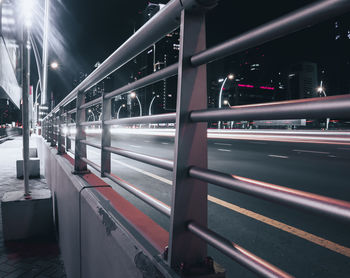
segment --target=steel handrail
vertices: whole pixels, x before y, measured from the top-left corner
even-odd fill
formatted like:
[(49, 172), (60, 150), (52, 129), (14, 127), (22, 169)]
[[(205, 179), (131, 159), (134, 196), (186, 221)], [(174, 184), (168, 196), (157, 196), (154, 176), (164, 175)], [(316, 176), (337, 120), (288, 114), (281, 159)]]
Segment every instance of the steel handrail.
[(109, 151), (109, 152), (129, 158), (135, 160), (155, 166), (166, 170), (173, 171), (173, 161), (161, 158), (143, 154), (123, 149), (114, 147), (104, 147), (103, 150)]
[[(77, 97), (77, 107), (63, 114), (68, 115), (77, 113), (77, 131), (76, 144), (83, 144), (75, 148), (81, 152), (76, 157), (75, 169), (83, 171), (88, 165), (165, 215), (171, 217), (171, 226), (178, 209), (181, 215), (176, 221), (176, 230), (171, 227), (170, 240), (173, 240), (173, 233), (178, 233), (179, 223), (185, 219), (189, 231), (257, 274), (266, 277), (292, 277), (205, 227), (198, 224), (202, 219), (198, 217), (189, 223), (183, 215), (183, 208), (179, 209), (174, 205), (173, 211), (167, 205), (110, 173), (110, 157), (112, 153), (175, 172), (174, 184), (175, 188), (180, 184), (180, 192), (187, 192), (186, 200), (198, 201), (204, 209), (207, 202), (204, 190), (193, 197), (190, 191), (186, 191), (182, 188), (185, 183), (177, 180), (192, 178), (195, 183), (202, 184), (211, 183), (226, 188), (278, 203), (348, 221), (350, 220), (350, 203), (285, 187), (270, 184), (191, 165), (189, 161), (181, 161), (185, 158), (172, 161), (118, 148), (111, 147), (109, 125), (125, 125), (176, 122), (176, 128), (181, 130), (180, 138), (177, 130), (175, 143), (181, 142), (181, 135), (194, 145), (192, 139), (204, 134), (201, 122), (224, 120), (268, 120), (281, 119), (324, 118), (328, 117), (337, 118), (347, 117), (350, 106), (350, 96), (340, 96), (299, 100), (230, 107), (232, 109), (205, 109), (206, 105), (194, 106), (189, 105), (188, 98), (183, 102), (183, 88), (179, 88), (180, 113), (175, 113), (118, 119), (110, 119), (110, 115), (103, 114), (102, 121), (85, 122), (85, 108), (102, 102), (102, 108), (110, 113), (111, 98), (118, 95), (146, 86), (175, 75), (179, 72), (179, 84), (192, 82), (182, 76), (185, 70), (193, 74), (190, 66), (196, 67), (292, 33), (329, 18), (347, 12), (350, 8), (350, 2), (346, 0), (325, 0), (304, 7), (211, 48), (206, 49), (200, 37), (195, 41), (201, 52), (190, 51), (175, 64), (107, 93), (98, 98), (85, 103), (85, 92), (163, 37), (178, 27), (181, 12), (182, 27), (181, 32), (191, 36), (188, 30), (191, 23), (194, 30), (204, 22), (200, 9), (206, 9), (205, 5), (206, 1), (186, 0), (172, 0), (124, 43), (60, 102), (44, 119), (44, 124), (48, 124), (48, 129), (45, 133), (46, 138), (50, 138), (51, 144), (55, 144), (57, 140), (52, 121), (59, 109), (64, 107)], [(87, 141), (82, 126), (102, 125), (101, 145)], [(86, 157), (86, 145), (101, 149), (101, 167)], [(191, 83), (189, 86), (184, 85), (185, 91), (198, 94), (200, 86)], [(193, 21), (194, 17), (183, 10), (188, 8), (195, 9), (200, 15)], [(185, 45), (192, 45), (181, 40), (180, 56), (184, 53)], [(172, 199), (178, 200), (182, 198), (176, 189)], [(191, 126), (201, 127), (194, 131), (195, 136), (190, 131)], [(184, 213), (192, 216), (193, 210), (185, 203), (190, 213)], [(198, 73), (198, 80), (204, 81), (202, 75)], [(74, 153), (68, 144), (67, 151)], [(202, 107), (194, 110), (190, 107)], [(172, 257), (170, 264), (174, 268)], [(170, 250), (174, 247), (169, 242)], [(66, 124), (71, 127), (76, 124)]]
[(80, 109), (82, 109), (90, 107), (94, 105), (102, 102), (102, 97), (98, 97), (98, 98), (92, 100), (80, 106)]
[(175, 122), (176, 118), (176, 113), (167, 113), (165, 114), (160, 114), (148, 116), (136, 117), (117, 119), (113, 119), (103, 122), (107, 125), (122, 125), (139, 124), (160, 123), (166, 123)]
[(254, 196), (259, 198), (300, 209), (343, 220), (350, 221), (350, 202), (348, 202), (311, 193), (280, 186), (237, 176), (223, 173), (217, 171), (195, 167), (191, 167), (189, 170), (189, 175), (194, 178), (202, 180), (212, 184), (217, 185), (232, 190)]
[(194, 0), (172, 0), (154, 16), (148, 21), (127, 40), (97, 68), (88, 76), (61, 101), (52, 112), (57, 112), (57, 108), (74, 99), (79, 91), (86, 91), (92, 87), (136, 56), (143, 51), (179, 26), (179, 18), (181, 10), (187, 7), (194, 5), (197, 2)]
[(170, 217), (171, 213), (171, 208), (162, 202), (151, 196), (137, 188), (114, 176), (106, 172), (103, 174), (108, 178), (122, 187), (126, 190), (133, 194), (133, 195), (137, 197), (157, 210), (167, 216)]
[(192, 111), (190, 117), (193, 122), (200, 122), (222, 120), (264, 120), (287, 119), (323, 118), (329, 117), (336, 118), (345, 118), (349, 116), (350, 102), (350, 95), (338, 95), (340, 96), (335, 96), (320, 98), (315, 98), (267, 103), (257, 104), (251, 105), (235, 106), (228, 109), (212, 109)]
[(190, 222), (187, 227), (189, 231), (193, 233), (203, 240), (231, 258), (248, 269), (259, 275), (259, 276), (273, 278), (292, 278), (293, 276), (283, 271), (260, 258), (251, 253), (240, 246), (230, 241), (216, 233), (205, 227), (201, 226), (194, 222)]
[(101, 145), (94, 143), (91, 142), (86, 140), (80, 140), (80, 143), (90, 146), (94, 147), (95, 148), (101, 149)]
[(169, 66), (144, 77), (124, 86), (117, 89), (105, 95), (105, 98), (108, 99), (121, 94), (147, 86), (162, 80), (173, 76), (177, 74), (178, 67), (178, 63)]

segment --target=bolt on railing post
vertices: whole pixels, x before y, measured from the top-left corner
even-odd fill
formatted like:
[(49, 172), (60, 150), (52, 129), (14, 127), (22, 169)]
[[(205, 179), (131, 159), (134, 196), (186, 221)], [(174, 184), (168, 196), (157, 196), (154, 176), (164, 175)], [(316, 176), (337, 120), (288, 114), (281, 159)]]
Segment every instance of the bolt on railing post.
[(62, 125), (63, 127), (64, 121), (64, 117), (63, 113), (64, 111), (64, 107), (61, 106), (59, 109), (58, 128), (58, 150), (57, 154), (61, 155), (65, 153), (65, 148), (63, 146)]
[(67, 113), (66, 120), (66, 126), (65, 143), (65, 150), (67, 154), (71, 148), (71, 139), (68, 137), (71, 135), (70, 132), (69, 124), (71, 123), (71, 118), (72, 118), (70, 113), (67, 112), (69, 110), (67, 109), (65, 110)]
[(111, 171), (111, 153), (108, 151), (104, 150), (104, 147), (110, 147), (111, 145), (111, 135), (110, 131), (109, 126), (105, 124), (105, 120), (106, 121), (111, 119), (111, 98), (106, 99), (105, 96), (105, 92), (103, 92), (102, 95), (102, 107), (101, 128), (102, 132), (101, 137), (101, 176), (104, 177), (104, 173), (110, 173)]
[(74, 169), (73, 173), (76, 174), (81, 174), (88, 173), (87, 164), (80, 158), (86, 158), (87, 154), (87, 149), (86, 145), (81, 143), (81, 140), (86, 140), (86, 135), (83, 127), (80, 123), (85, 121), (86, 117), (86, 113), (84, 108), (80, 108), (85, 102), (85, 94), (83, 91), (79, 91), (77, 95), (76, 104), (76, 123), (75, 146), (75, 158)]
[(207, 255), (207, 244), (187, 230), (187, 225), (190, 220), (207, 227), (207, 183), (190, 178), (188, 174), (189, 167), (193, 165), (202, 165), (203, 168), (207, 168), (207, 123), (197, 123), (191, 122), (189, 116), (191, 111), (207, 108), (207, 95), (206, 64), (195, 68), (190, 63), (190, 57), (196, 53), (204, 50), (206, 46), (205, 27), (205, 17), (204, 12), (198, 11), (194, 12), (183, 10), (181, 14), (180, 37), (180, 47), (178, 77), (177, 110), (176, 121), (175, 152), (172, 194), (172, 204), (168, 258), (170, 266), (175, 269), (191, 268), (193, 265), (204, 261)]

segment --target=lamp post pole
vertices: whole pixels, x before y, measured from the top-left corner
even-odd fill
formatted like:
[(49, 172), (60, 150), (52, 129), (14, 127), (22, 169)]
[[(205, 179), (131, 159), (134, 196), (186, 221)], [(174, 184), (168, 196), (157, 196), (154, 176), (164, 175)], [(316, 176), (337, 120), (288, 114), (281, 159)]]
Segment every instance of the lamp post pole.
[(117, 112), (117, 119), (119, 119), (119, 115), (120, 111), (124, 106), (125, 108), (125, 104), (122, 104), (119, 108)]
[(131, 98), (136, 98), (138, 102), (140, 111), (140, 118), (142, 115), (142, 108), (141, 103), (136, 93), (134, 92), (131, 93)]
[(22, 49), (22, 122), (23, 144), (23, 165), (24, 187), (24, 197), (30, 197), (29, 186), (29, 102), (28, 97), (29, 99), (30, 79), (30, 54), (29, 33), (29, 29), (27, 26), (23, 26)]
[[(228, 79), (232, 80), (234, 78), (233, 74), (228, 74), (230, 75), (226, 76), (222, 83), (219, 94), (219, 99), (218, 108), (220, 109), (222, 106), (222, 96), (224, 87), (227, 80)], [(219, 121), (218, 124), (218, 129), (222, 128), (221, 127), (221, 121)]]

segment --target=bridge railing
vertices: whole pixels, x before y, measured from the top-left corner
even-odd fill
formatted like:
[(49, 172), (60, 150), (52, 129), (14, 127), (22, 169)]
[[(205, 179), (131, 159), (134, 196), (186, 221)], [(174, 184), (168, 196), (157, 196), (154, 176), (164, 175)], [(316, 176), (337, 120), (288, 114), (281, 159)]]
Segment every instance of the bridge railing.
[[(350, 2), (345, 0), (324, 0), (304, 7), (211, 48), (206, 49), (205, 26), (205, 12), (216, 4), (216, 0), (172, 0), (122, 45), (53, 109), (42, 122), (44, 137), (54, 146), (58, 144), (58, 153), (71, 152), (75, 158), (74, 170), (77, 174), (86, 172), (88, 165), (100, 173), (102, 177), (107, 177), (154, 208), (170, 218), (168, 255), (164, 257), (169, 266), (177, 270), (189, 268), (207, 257), (207, 244), (211, 245), (250, 270), (263, 277), (292, 277), (286, 273), (211, 230), (207, 226), (207, 187), (208, 183), (295, 208), (348, 222), (350, 221), (350, 203), (281, 186), (266, 183), (208, 169), (207, 156), (207, 121), (292, 119), (315, 118), (339, 118), (346, 117), (350, 108), (350, 95), (230, 107), (231, 109), (207, 109), (206, 64), (210, 62), (284, 36), (350, 10)], [(105, 94), (87, 103), (85, 92), (170, 32), (180, 27), (180, 53), (179, 62)], [(118, 119), (111, 119), (111, 98), (168, 78), (174, 75), (178, 75), (177, 108), (175, 113)], [(175, 122), (175, 157), (173, 161), (111, 146), (111, 137), (110, 126), (119, 126), (137, 124), (168, 123)], [(158, 167), (173, 172), (172, 200), (170, 207), (135, 187), (116, 178), (111, 173), (111, 154), (115, 154)], [(86, 139), (85, 126), (99, 125), (102, 132), (100, 145)], [(85, 110), (97, 104), (102, 104), (102, 121), (87, 121)], [(101, 150), (101, 161), (100, 166), (87, 159), (87, 145)], [(77, 127), (74, 134), (62, 130), (69, 130), (73, 126)], [(72, 139), (75, 143), (75, 152), (71, 148)], [(70, 110), (72, 101), (76, 103), (75, 108)]]

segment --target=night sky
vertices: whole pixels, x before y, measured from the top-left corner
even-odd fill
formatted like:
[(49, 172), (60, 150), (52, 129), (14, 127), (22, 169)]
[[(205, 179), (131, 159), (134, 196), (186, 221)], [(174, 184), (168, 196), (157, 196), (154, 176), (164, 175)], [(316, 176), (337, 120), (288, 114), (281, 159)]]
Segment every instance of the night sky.
[[(91, 0), (52, 0), (51, 19), (54, 26), (51, 39), (50, 61), (57, 60), (61, 67), (58, 72), (49, 72), (49, 92), (53, 90), (56, 102), (67, 94), (73, 87), (73, 80), (78, 76), (79, 72), (92, 72), (94, 64), (98, 61), (102, 62), (106, 58), (132, 34), (134, 29), (139, 27), (140, 14), (149, 1), (141, 0), (113, 0), (105, 0), (101, 1)], [(207, 14), (207, 43), (209, 47), (240, 34), (286, 13), (313, 2), (304, 0), (294, 1), (263, 1), (249, 0), (241, 1), (223, 0), (218, 2), (218, 6)], [(302, 59), (317, 61), (326, 55), (334, 36), (328, 32), (333, 21), (328, 21), (320, 25), (276, 41), (263, 46), (268, 56), (276, 62), (277, 67), (279, 63)], [(156, 3), (165, 3), (168, 1), (152, 1)], [(32, 76), (35, 80), (35, 72)]]

